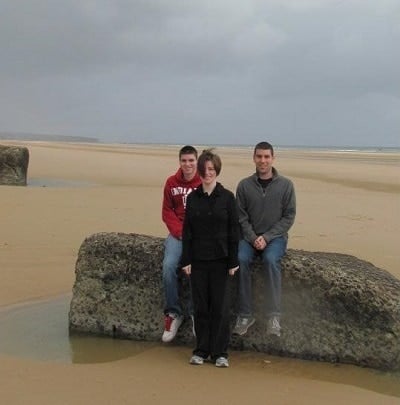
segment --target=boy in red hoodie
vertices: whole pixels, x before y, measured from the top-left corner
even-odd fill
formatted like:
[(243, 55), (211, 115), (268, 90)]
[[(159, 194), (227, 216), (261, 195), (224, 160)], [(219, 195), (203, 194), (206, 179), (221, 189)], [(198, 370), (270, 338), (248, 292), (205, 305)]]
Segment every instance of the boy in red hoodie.
[(183, 320), (182, 310), (179, 302), (178, 291), (178, 279), (177, 272), (182, 253), (182, 231), (186, 205), (186, 197), (202, 183), (197, 172), (197, 150), (192, 146), (188, 145), (181, 148), (179, 152), (179, 168), (176, 173), (167, 179), (164, 188), (162, 210), (162, 219), (165, 223), (168, 229), (169, 233), (165, 241), (165, 247), (163, 265), (163, 284), (165, 296), (165, 306), (164, 310), (165, 318), (165, 325), (162, 337), (162, 342), (169, 342), (173, 340)]

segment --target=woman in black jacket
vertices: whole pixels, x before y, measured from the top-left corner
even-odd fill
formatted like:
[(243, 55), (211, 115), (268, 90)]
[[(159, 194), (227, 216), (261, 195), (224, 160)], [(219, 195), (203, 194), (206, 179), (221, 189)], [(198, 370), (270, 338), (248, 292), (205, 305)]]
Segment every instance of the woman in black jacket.
[(203, 184), (188, 196), (183, 231), (183, 238), (182, 267), (185, 274), (190, 275), (194, 310), (194, 320), (196, 336), (196, 347), (190, 360), (190, 364), (201, 365), (209, 356), (217, 367), (229, 367), (227, 352), (230, 334), (229, 321), (228, 286), (228, 277), (233, 275), (239, 269), (237, 255), (239, 235), (239, 227), (236, 203), (233, 193), (216, 181), (221, 169), (221, 161), (218, 155), (209, 150), (205, 150), (198, 158), (198, 170)]

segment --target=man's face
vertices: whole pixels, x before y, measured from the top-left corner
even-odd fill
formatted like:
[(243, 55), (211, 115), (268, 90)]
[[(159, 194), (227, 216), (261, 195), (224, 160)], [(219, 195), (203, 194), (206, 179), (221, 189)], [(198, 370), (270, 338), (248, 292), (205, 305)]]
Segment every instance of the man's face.
[(182, 154), (180, 158), (180, 166), (182, 171), (185, 178), (185, 179), (189, 179), (189, 180), (195, 176), (197, 169), (197, 159), (195, 155), (193, 154)]
[(271, 150), (261, 149), (256, 149), (253, 158), (256, 168), (257, 173), (258, 172), (259, 176), (267, 176), (271, 174), (272, 172), (272, 168), (274, 160), (274, 157)]

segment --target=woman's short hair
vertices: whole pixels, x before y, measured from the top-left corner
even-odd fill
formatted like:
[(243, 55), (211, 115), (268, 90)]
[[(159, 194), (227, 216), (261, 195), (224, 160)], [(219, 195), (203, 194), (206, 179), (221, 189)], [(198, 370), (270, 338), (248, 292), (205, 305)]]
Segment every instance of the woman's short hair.
[(220, 158), (217, 154), (213, 152), (213, 149), (205, 149), (201, 154), (198, 159), (197, 165), (198, 171), (201, 177), (205, 177), (205, 168), (206, 162), (210, 161), (213, 165), (216, 172), (217, 176), (221, 173), (222, 163)]

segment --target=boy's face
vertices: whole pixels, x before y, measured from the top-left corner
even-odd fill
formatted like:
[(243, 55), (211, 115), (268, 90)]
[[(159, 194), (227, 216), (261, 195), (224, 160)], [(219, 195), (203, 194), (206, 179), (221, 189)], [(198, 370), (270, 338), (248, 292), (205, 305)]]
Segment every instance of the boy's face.
[(182, 171), (185, 178), (186, 179), (190, 179), (194, 177), (196, 173), (197, 169), (197, 159), (195, 155), (193, 154), (182, 154), (180, 158), (180, 167)]

